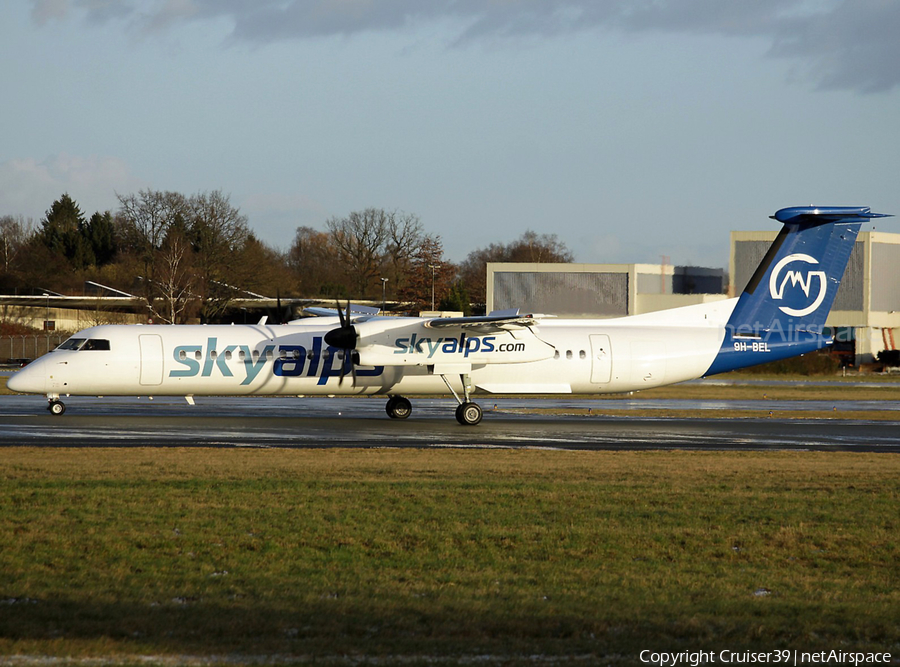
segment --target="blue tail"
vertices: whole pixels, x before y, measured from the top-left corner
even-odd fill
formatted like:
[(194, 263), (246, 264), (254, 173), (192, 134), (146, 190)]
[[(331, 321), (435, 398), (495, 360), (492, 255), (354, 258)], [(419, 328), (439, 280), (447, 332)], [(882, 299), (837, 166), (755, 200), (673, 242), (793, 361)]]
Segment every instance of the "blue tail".
[(772, 218), (785, 224), (742, 294), (726, 326), (726, 332), (721, 349), (706, 375), (710, 375), (802, 354), (819, 349), (831, 343), (831, 339), (821, 334), (862, 223), (872, 218), (889, 217), (882, 214), (871, 213), (869, 207), (793, 207), (779, 210)]

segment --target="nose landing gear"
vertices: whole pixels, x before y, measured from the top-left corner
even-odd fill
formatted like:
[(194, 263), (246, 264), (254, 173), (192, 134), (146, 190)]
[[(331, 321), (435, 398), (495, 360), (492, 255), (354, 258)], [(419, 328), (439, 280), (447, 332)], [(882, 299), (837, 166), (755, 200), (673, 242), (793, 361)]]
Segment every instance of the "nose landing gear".
[(58, 395), (49, 395), (47, 408), (50, 413), (57, 416), (61, 415), (65, 413), (66, 407), (64, 403), (60, 400)]

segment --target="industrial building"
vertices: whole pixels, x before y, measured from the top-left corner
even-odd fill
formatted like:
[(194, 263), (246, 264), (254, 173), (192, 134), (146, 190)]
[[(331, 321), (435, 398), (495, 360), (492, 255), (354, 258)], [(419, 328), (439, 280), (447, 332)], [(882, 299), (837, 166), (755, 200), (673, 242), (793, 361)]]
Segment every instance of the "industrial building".
[(487, 311), (520, 307), (523, 311), (552, 314), (561, 317), (583, 317), (588, 318), (619, 317), (720, 300), (727, 298), (727, 277), (724, 269), (676, 266), (665, 264), (587, 264), (554, 263), (539, 264), (511, 263), (487, 263)]

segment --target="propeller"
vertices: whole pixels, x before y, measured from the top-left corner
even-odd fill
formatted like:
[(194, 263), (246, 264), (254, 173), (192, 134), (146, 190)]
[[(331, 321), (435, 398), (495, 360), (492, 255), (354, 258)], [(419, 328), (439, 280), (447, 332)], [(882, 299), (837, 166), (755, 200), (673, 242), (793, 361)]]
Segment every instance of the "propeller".
[(338, 349), (341, 353), (341, 369), (338, 386), (342, 385), (346, 372), (348, 354), (350, 361), (350, 369), (354, 386), (356, 385), (356, 372), (355, 367), (358, 362), (358, 354), (354, 351), (358, 340), (358, 334), (351, 320), (351, 305), (348, 299), (346, 310), (346, 317), (342, 311), (339, 303), (336, 304), (341, 326), (326, 333), (323, 338), (326, 344)]

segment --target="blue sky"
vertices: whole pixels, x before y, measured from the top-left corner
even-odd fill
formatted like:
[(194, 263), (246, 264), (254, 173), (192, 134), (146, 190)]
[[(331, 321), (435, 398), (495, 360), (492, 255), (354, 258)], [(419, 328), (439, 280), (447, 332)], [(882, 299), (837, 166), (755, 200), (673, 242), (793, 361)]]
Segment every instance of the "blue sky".
[(0, 213), (40, 219), (55, 198), (68, 191), (87, 213), (117, 208), (116, 196), (147, 188), (192, 193), (219, 188), (230, 195), (262, 240), (286, 249), (300, 224), (323, 229), (326, 219), (371, 206), (415, 213), (429, 232), (440, 234), (448, 257), (459, 262), (472, 249), (515, 239), (526, 229), (559, 235), (581, 262), (656, 262), (665, 254), (674, 262), (726, 267), (730, 229), (776, 229), (766, 217), (779, 208), (797, 204), (868, 205), (881, 212), (900, 214), (900, 1), (876, 0), (262, 0), (15, 0), (0, 5), (3, 140), (0, 144)]

